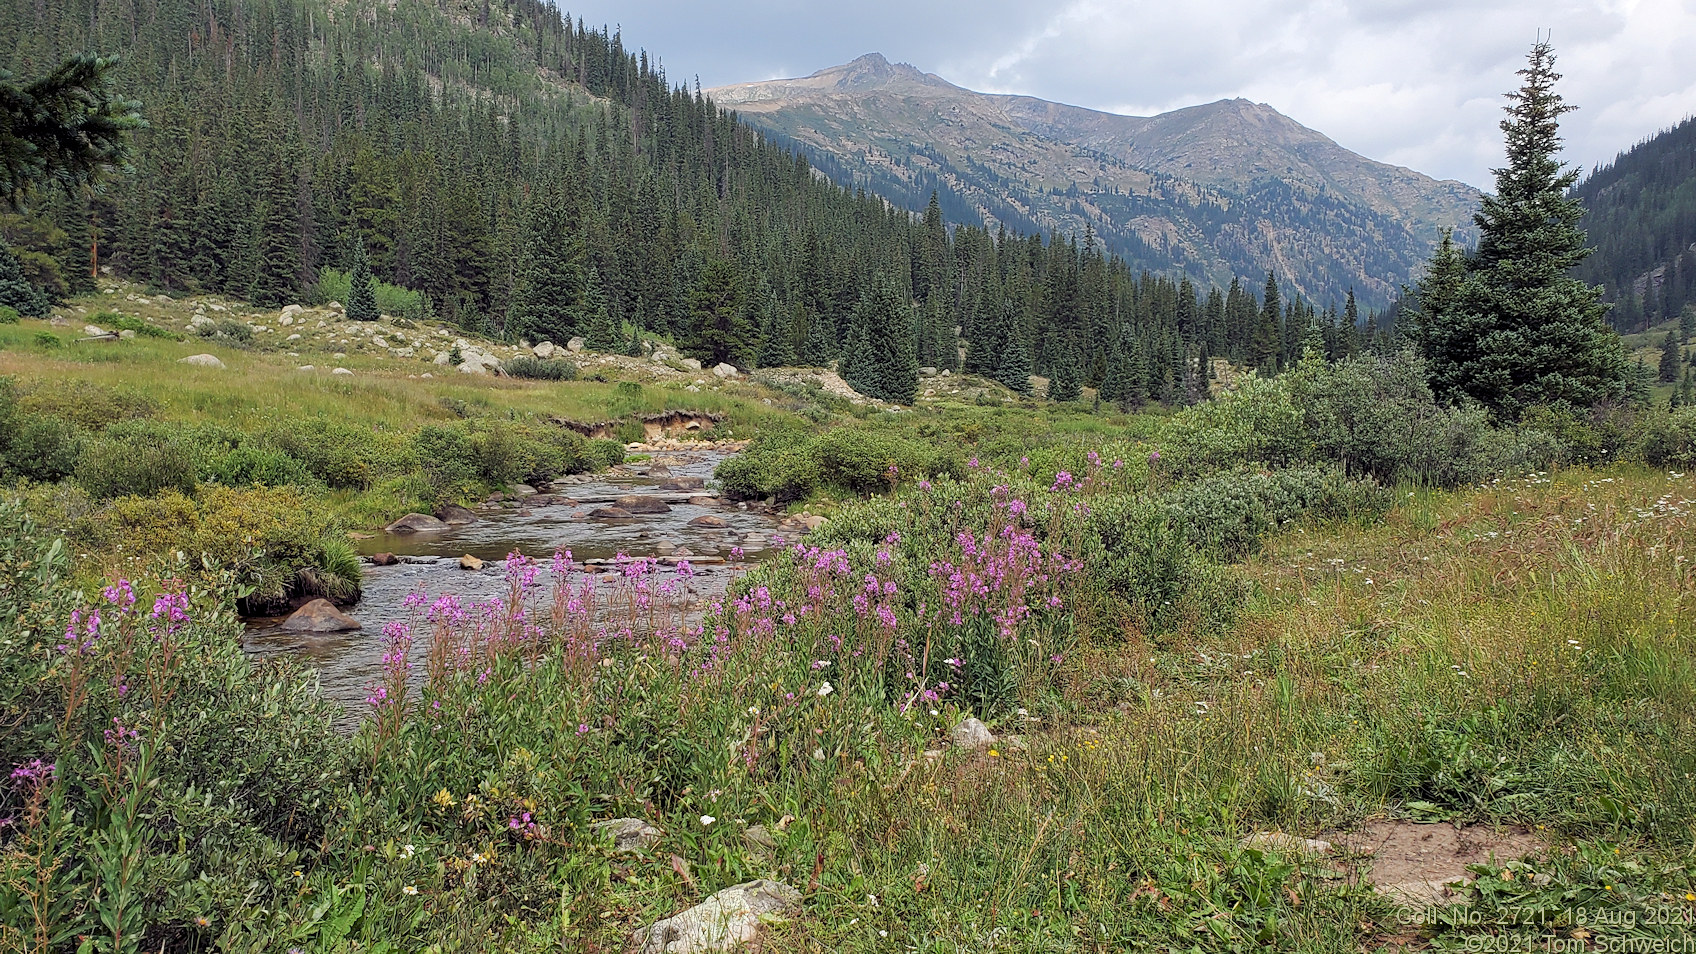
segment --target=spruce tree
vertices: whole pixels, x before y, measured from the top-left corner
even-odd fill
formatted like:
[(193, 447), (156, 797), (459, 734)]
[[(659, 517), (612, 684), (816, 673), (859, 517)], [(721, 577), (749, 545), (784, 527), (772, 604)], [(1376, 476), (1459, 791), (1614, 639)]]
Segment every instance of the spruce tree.
[(358, 321), (377, 321), (380, 316), (375, 294), (375, 283), (369, 267), (364, 244), (362, 238), (356, 242), (352, 265), (349, 271), (350, 288), (346, 305), (346, 315), (348, 319)]
[(611, 314), (606, 294), (596, 268), (590, 264), (585, 280), (583, 297), (578, 326), (584, 330), (585, 346), (588, 350), (608, 354), (618, 353), (626, 343), (619, 323)]
[(33, 286), (28, 280), (17, 257), (4, 242), (0, 240), (0, 307), (9, 307), (26, 317), (45, 317), (51, 308), (46, 296)]
[(1453, 241), (1452, 232), (1445, 230), (1400, 325), (1407, 337), (1430, 363), (1432, 388), (1439, 393), (1453, 392), (1460, 384), (1451, 376), (1475, 357), (1472, 353), (1479, 331), (1475, 316), (1463, 308), (1469, 265), (1460, 247)]
[(1360, 337), (1359, 320), (1359, 312), (1354, 289), (1351, 287), (1348, 293), (1342, 319), (1341, 335), (1342, 355), (1351, 357), (1360, 351), (1359, 342)]
[(68, 188), (95, 183), (108, 171), (123, 167), (129, 157), (129, 133), (146, 125), (140, 116), (140, 104), (115, 95), (109, 82), (119, 60), (83, 54), (66, 60), (47, 75), (25, 85), (8, 72), (0, 68), (0, 202), (14, 208), (32, 187), (52, 185)]
[(700, 270), (695, 289), (689, 293), (690, 331), (686, 339), (688, 352), (708, 366), (726, 363), (745, 368), (753, 366), (758, 347), (758, 328), (750, 321), (743, 301), (744, 283), (735, 265), (727, 260), (716, 259), (709, 262)]
[(515, 268), (515, 290), (504, 328), (508, 337), (564, 344), (579, 333), (578, 317), (584, 293), (584, 246), (572, 228), (567, 210), (559, 196), (540, 197), (533, 205), (526, 221), (520, 257)]
[(1681, 370), (1681, 351), (1677, 337), (1674, 333), (1668, 332), (1663, 340), (1662, 349), (1658, 370), (1658, 379), (1660, 383), (1676, 383), (1679, 379)]
[[(784, 314), (769, 286), (766, 286), (761, 307), (762, 320), (761, 343), (758, 361), (760, 367), (780, 367), (793, 365), (796, 361), (796, 350), (794, 346), (794, 325)], [(797, 313), (800, 307), (798, 302), (796, 307)]]
[[(1480, 231), (1479, 249), (1464, 264), (1464, 277), (1451, 301), (1439, 289), (1421, 297), (1419, 345), (1430, 363), (1433, 388), (1445, 400), (1471, 398), (1510, 421), (1532, 406), (1549, 405), (1584, 411), (1604, 401), (1624, 399), (1634, 390), (1633, 377), (1618, 336), (1605, 324), (1606, 309), (1600, 291), (1569, 275), (1590, 253), (1582, 228), (1583, 205), (1567, 193), (1580, 174), (1560, 163), (1559, 117), (1571, 109), (1556, 92), (1553, 46), (1541, 40), (1532, 48), (1519, 90), (1509, 94), (1501, 127), (1506, 139), (1507, 166), (1495, 170), (1496, 194), (1486, 196), (1474, 220)], [(1431, 274), (1449, 277), (1454, 273), (1452, 241), (1443, 243), (1432, 261)]]
[(1048, 392), (1049, 399), (1056, 402), (1074, 402), (1081, 396), (1081, 387), (1077, 352), (1068, 342), (1062, 342), (1055, 350), (1055, 365), (1052, 370)]
[(1696, 303), (1685, 306), (1680, 315), (1679, 324), (1679, 335), (1682, 343), (1690, 343), (1692, 339), (1696, 337)]
[(885, 276), (879, 276), (863, 296), (853, 318), (852, 360), (845, 354), (843, 378), (855, 389), (871, 397), (906, 404), (911, 404), (917, 394), (918, 367), (913, 334), (913, 306), (896, 282)]
[(247, 297), (256, 304), (266, 306), (281, 305), (298, 295), (302, 265), (299, 250), (301, 224), (292, 165), (284, 155), (273, 156), (264, 176), (253, 220), (255, 224), (248, 252), (250, 258), (248, 270), (251, 278), (246, 290)]
[(1015, 392), (1028, 395), (1031, 391), (1032, 355), (1023, 325), (1011, 302), (1004, 302), (999, 325), (1002, 333), (1000, 353), (993, 377), (998, 381)]
[(1274, 275), (1269, 270), (1266, 281), (1264, 297), (1261, 310), (1255, 322), (1251, 346), (1251, 363), (1264, 372), (1276, 372), (1282, 351), (1281, 312), (1279, 289)]

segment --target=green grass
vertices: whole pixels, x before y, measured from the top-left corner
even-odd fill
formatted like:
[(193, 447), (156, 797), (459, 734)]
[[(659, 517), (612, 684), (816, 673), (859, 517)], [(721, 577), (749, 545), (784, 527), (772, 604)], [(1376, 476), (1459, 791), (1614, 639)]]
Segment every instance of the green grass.
[[(773, 558), (738, 587), (746, 603), (710, 612), (700, 632), (659, 629), (679, 606), (655, 586), (627, 578), (601, 595), (632, 631), (604, 637), (566, 597), (492, 620), (416, 619), (415, 676), (408, 707), (383, 706), (350, 738), (334, 732), (295, 671), (243, 662), (223, 602), (236, 576), (210, 579), (181, 641), (160, 641), (125, 621), (87, 657), (55, 652), (78, 594), (53, 580), (54, 548), (0, 523), (0, 618), (23, 647), (0, 658), (0, 722), (28, 730), (0, 736), (6, 758), (58, 757), (73, 815), (45, 813), (0, 848), (0, 945), (25, 923), (16, 906), (57, 836), (91, 846), (89, 866), (53, 874), (66, 929), (90, 930), (131, 832), (101, 806), (124, 791), (176, 826), (144, 856), (161, 888), (140, 902), (180, 949), (622, 950), (631, 932), (741, 880), (776, 877), (804, 892), (802, 913), (770, 931), (767, 949), (835, 951), (1363, 951), (1394, 943), (1488, 950), (1514, 934), (1453, 913), (1419, 929), (1362, 878), (1360, 858), (1292, 859), (1242, 847), (1246, 834), (1272, 829), (1309, 837), (1373, 819), (1524, 827), (1546, 846), (1534, 859), (1496, 858), (1458, 911), (1493, 916), (1531, 907), (1557, 914), (1537, 942), (1579, 939), (1560, 912), (1587, 911), (1593, 940), (1685, 936), (1647, 914), (1696, 907), (1696, 477), (1623, 463), (1445, 490), (1344, 483), (1251, 467), (1180, 483), (1150, 457), (1167, 431), (1162, 416), (940, 402), (892, 415), (742, 384), (694, 393), (663, 385), (413, 377), (429, 365), (348, 353), (352, 377), (306, 375), (271, 344), (217, 350), (228, 370), (189, 369), (174, 359), (214, 346), (154, 339), (43, 350), (28, 323), (0, 327), (0, 370), (35, 388), (23, 398), (110, 417), (114, 395), (168, 421), (245, 429), (305, 416), (400, 432), (462, 419), (616, 419), (678, 407), (725, 413), (730, 433), (774, 433), (773, 447), (833, 447), (830, 475), (796, 506), (827, 503), (834, 519), (806, 543), (840, 551), (845, 573)], [(187, 520), (227, 547), (258, 523), (285, 525), (303, 551), (315, 541), (288, 496), (203, 490), (198, 500), (129, 501), (128, 545)], [(967, 623), (943, 622), (950, 564), (968, 565), (962, 530), (997, 548), (1022, 535), (1079, 563), (1030, 573), (1008, 634), (990, 621), (1015, 598), (996, 585)], [(416, 503), (418, 487), (398, 477), (317, 501), (359, 526)], [(92, 761), (115, 717), (156, 731), (157, 776)], [(644, 817), (666, 832), (654, 849), (618, 857), (586, 831), (592, 819)], [(1228, 567), (1196, 526), (1222, 525), (1277, 491), (1278, 528), (1246, 524)], [(984, 751), (946, 748), (947, 729), (966, 713), (986, 718), (1001, 738)], [(936, 478), (884, 489), (885, 455), (898, 452)], [(1372, 506), (1291, 503), (1308, 483)], [(867, 573), (896, 586), (860, 605)], [(754, 823), (775, 833), (770, 851), (742, 838)], [(913, 694), (940, 678), (955, 686), (935, 700)], [(1194, 509), (1187, 526), (1170, 526), (1174, 501)]]

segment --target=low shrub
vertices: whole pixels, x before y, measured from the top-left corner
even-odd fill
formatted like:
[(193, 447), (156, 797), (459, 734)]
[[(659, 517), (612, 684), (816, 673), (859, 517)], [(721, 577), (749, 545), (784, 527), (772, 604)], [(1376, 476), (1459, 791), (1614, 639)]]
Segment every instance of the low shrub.
[(52, 332), (43, 330), (35, 333), (33, 340), (37, 346), (47, 350), (57, 350), (64, 348), (64, 342), (60, 337)]
[(1291, 395), (1302, 414), (1314, 460), (1336, 461), (1350, 474), (1371, 476), (1386, 484), (1400, 480), (1451, 487), (1481, 479), (1492, 466), (1484, 447), (1490, 430), (1486, 412), (1476, 407), (1440, 407), (1428, 384), (1425, 363), (1412, 352), (1368, 354), (1335, 363), (1309, 359), (1288, 376)]
[(194, 332), (200, 337), (228, 342), (240, 345), (250, 344), (253, 339), (253, 328), (245, 322), (234, 319), (224, 319), (218, 321), (196, 326)]
[(120, 496), (83, 525), (78, 534), (104, 549), (142, 556), (182, 552), (191, 566), (229, 572), (244, 587), (243, 608), (250, 612), (266, 612), (285, 607), (296, 596), (324, 596), (345, 600), (358, 596), (361, 573), (358, 557), (321, 504), (298, 488), (226, 487), (208, 484), (191, 494), (173, 488), (148, 496)]
[(624, 444), (614, 439), (603, 438), (590, 440), (587, 446), (587, 453), (592, 469), (603, 469), (621, 464), (625, 461), (627, 452)]
[(302, 462), (276, 449), (249, 442), (244, 442), (207, 460), (199, 475), (202, 480), (230, 487), (300, 485), (314, 482), (311, 473)]
[(771, 498), (784, 502), (805, 499), (813, 495), (822, 482), (819, 462), (812, 453), (811, 445), (803, 441), (774, 439), (763, 434), (742, 454), (722, 462), (715, 473), (726, 496), (737, 500)]
[(171, 489), (183, 494), (192, 493), (197, 483), (200, 455), (191, 434), (185, 428), (149, 421), (137, 420), (117, 423), (89, 443), (75, 469), (75, 480), (95, 499), (104, 500), (131, 495), (149, 496)]
[(390, 475), (412, 470), (418, 463), (413, 438), (393, 432), (359, 427), (336, 421), (319, 418), (298, 419), (286, 418), (260, 431), (254, 439), (260, 446), (272, 449), (299, 463), (310, 476), (331, 488), (364, 490)]
[(1379, 517), (1391, 507), (1391, 493), (1370, 478), (1351, 478), (1339, 469), (1302, 469), (1283, 471), (1235, 471), (1179, 485), (1160, 499), (1174, 523), (1182, 529), (1192, 546), (1223, 561), (1234, 562), (1256, 551), (1264, 538), (1274, 530), (1306, 518), (1317, 520), (1365, 520)]
[(30, 411), (61, 418), (87, 430), (100, 430), (120, 421), (154, 417), (158, 410), (158, 401), (134, 388), (106, 386), (83, 380), (72, 380), (49, 385), (37, 384), (20, 393), (19, 403)]
[(463, 426), (426, 425), (413, 435), (412, 442), (418, 464), (426, 479), (433, 500), (438, 503), (467, 499), (476, 493), (480, 468), (477, 450)]
[(1672, 468), (1687, 471), (1696, 467), (1696, 407), (1680, 409), (1654, 418), (1645, 429), (1642, 454), (1644, 461), (1653, 466)]
[(0, 305), (0, 324), (17, 324), (21, 319), (21, 315), (17, 309), (9, 305)]
[(56, 482), (73, 474), (81, 457), (84, 444), (83, 431), (62, 419), (43, 415), (25, 414), (18, 417), (10, 428), (0, 427), (0, 473), (19, 476), (35, 481)]
[(1307, 460), (1311, 452), (1311, 439), (1302, 410), (1294, 399), (1288, 379), (1263, 379), (1253, 375), (1243, 377), (1237, 387), (1212, 400), (1190, 407), (1168, 419), (1157, 432), (1155, 443), (1160, 452), (1163, 470), (1177, 477), (1191, 477), (1250, 464), (1280, 467)]
[(1084, 524), (1079, 558), (1083, 565), (1080, 576), (1097, 613), (1107, 610), (1111, 616), (1125, 615), (1113, 610), (1121, 606), (1137, 629), (1150, 634), (1166, 634), (1182, 629), (1216, 631), (1229, 625), (1236, 617), (1245, 597), (1244, 583), (1226, 568), (1214, 564), (1198, 553), (1186, 530), (1165, 508), (1130, 496), (1116, 495), (1093, 501)]
[(758, 437), (748, 451), (721, 464), (716, 474), (728, 496), (739, 499), (774, 497), (781, 502), (801, 500), (826, 487), (861, 495), (892, 489), (903, 480), (939, 476), (957, 476), (964, 470), (958, 461), (935, 446), (912, 441), (888, 432), (856, 427), (842, 427), (815, 434), (798, 428), (768, 432)]
[(542, 359), (530, 356), (518, 356), (505, 361), (500, 370), (509, 377), (534, 380), (555, 381), (575, 381), (578, 376), (578, 369), (575, 363), (563, 360)]

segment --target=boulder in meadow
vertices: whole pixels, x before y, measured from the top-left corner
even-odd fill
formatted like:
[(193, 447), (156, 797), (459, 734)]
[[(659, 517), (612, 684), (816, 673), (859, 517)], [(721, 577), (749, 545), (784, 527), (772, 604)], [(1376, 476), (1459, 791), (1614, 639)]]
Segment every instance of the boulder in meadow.
[(763, 879), (722, 889), (699, 904), (636, 933), (632, 940), (639, 954), (696, 954), (700, 952), (732, 950), (755, 942), (764, 923), (784, 920), (800, 908), (800, 893), (785, 883)]
[(967, 717), (953, 727), (949, 735), (950, 742), (956, 747), (966, 749), (976, 749), (986, 747), (994, 743), (995, 737), (985, 724), (974, 717)]

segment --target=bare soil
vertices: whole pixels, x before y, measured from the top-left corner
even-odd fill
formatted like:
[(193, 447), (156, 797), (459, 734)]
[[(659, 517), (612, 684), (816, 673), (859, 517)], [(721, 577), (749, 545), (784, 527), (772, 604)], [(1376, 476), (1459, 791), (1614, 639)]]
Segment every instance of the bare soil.
[(1320, 835), (1343, 853), (1369, 857), (1372, 863), (1365, 877), (1381, 892), (1406, 906), (1457, 903), (1460, 899), (1458, 891), (1449, 885), (1471, 881), (1473, 877), (1467, 866), (1496, 860), (1503, 861), (1541, 853), (1545, 847), (1529, 830), (1522, 828), (1496, 829), (1486, 825), (1423, 824), (1403, 819), (1371, 819), (1355, 830)]

